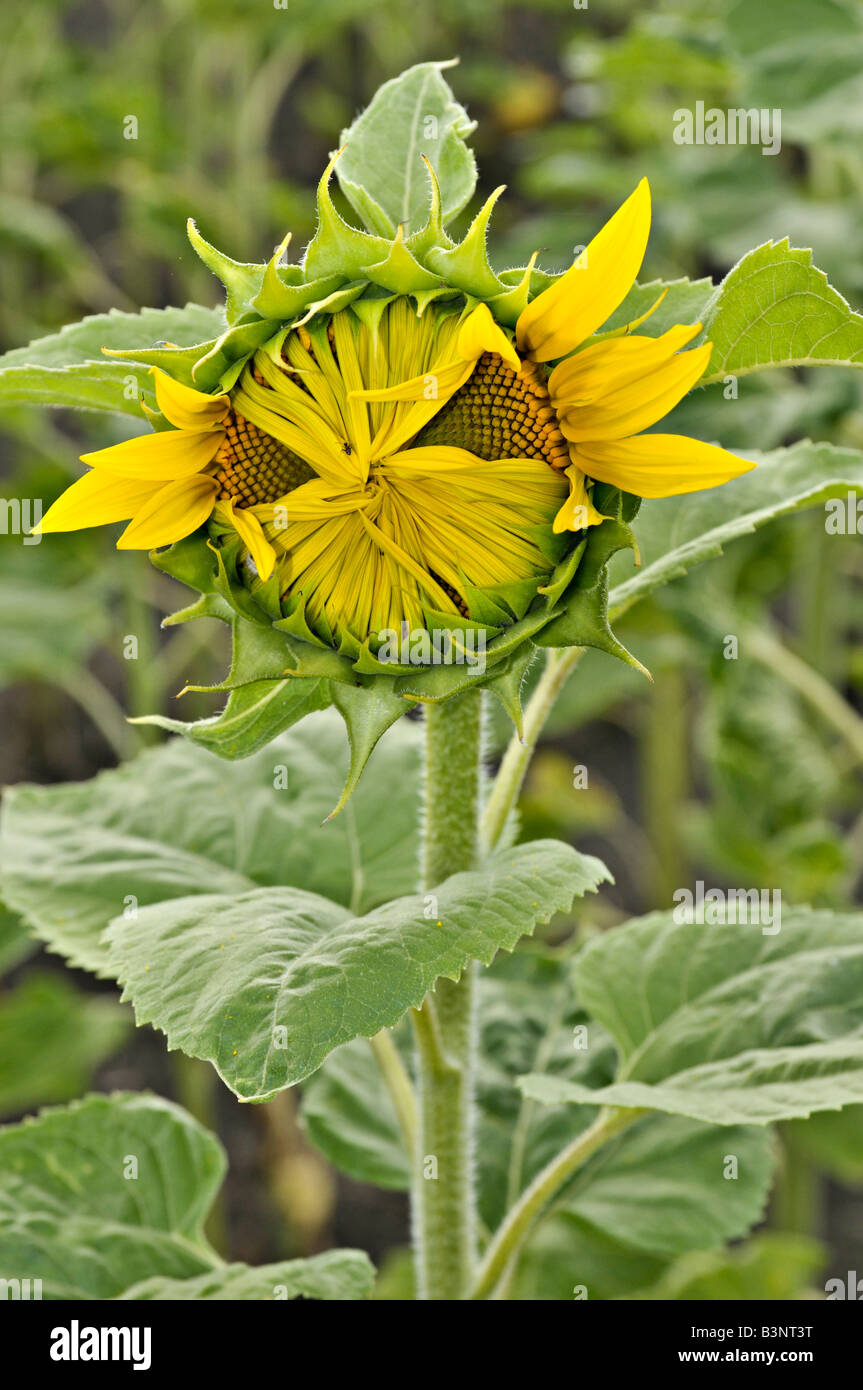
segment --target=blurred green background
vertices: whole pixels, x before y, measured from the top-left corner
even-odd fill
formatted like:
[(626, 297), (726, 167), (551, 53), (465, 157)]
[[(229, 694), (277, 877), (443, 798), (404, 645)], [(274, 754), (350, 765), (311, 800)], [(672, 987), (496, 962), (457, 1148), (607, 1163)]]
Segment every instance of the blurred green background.
[[(673, 0), (669, 3), (447, 0), (420, 7), (403, 0), (230, 0), (43, 0), (35, 7), (16, 0), (0, 19), (0, 67), (6, 117), (0, 149), (0, 348), (16, 347), (90, 313), (182, 302), (217, 303), (219, 288), (188, 247), (184, 221), (194, 214), (203, 235), (241, 261), (265, 259), (289, 228), (299, 249), (313, 233), (314, 185), (339, 134), (382, 82), (416, 60), (461, 56), (450, 82), (475, 119), (481, 193), (509, 185), (493, 221), (492, 261), (519, 265), (538, 247), (546, 268), (561, 269), (645, 173), (653, 186), (655, 220), (643, 277), (722, 276), (743, 252), (773, 237), (814, 249), (816, 262), (854, 305), (863, 300), (863, 9), (844, 0)], [(858, 900), (862, 866), (863, 545), (858, 535), (830, 536), (818, 511), (774, 524), (643, 604), (619, 634), (654, 673), (654, 685), (600, 654), (589, 654), (560, 700), (530, 776), (523, 805), (525, 834), (557, 834), (604, 858), (617, 885), (585, 909), (594, 928), (670, 902), (674, 888), (693, 882), (779, 888), (789, 901), (839, 906)], [(0, 535), (0, 781), (83, 779), (158, 736), (126, 725), (123, 714), (159, 711), (188, 718), (212, 712), (212, 700), (177, 691), (221, 676), (228, 654), (219, 625), (194, 624), (166, 637), (158, 624), (181, 601), (177, 588), (137, 554), (114, 560), (111, 536), (91, 531), (27, 546), (20, 535)], [(335, 1242), (365, 1246), (377, 1259), (407, 1239), (404, 1200), (337, 1178), (306, 1144), (286, 1094), (274, 1105), (241, 1109), (203, 1067), (167, 1057), (157, 1035), (131, 1032), (110, 991), (34, 953), (10, 916), (1, 919), (0, 1112), (9, 1118), (87, 1087), (148, 1086), (179, 1099), (220, 1128), (233, 1160), (220, 1238), (233, 1257), (256, 1263)], [(671, 427), (734, 447), (766, 449), (807, 437), (863, 447), (859, 373), (797, 370), (746, 379), (733, 400), (714, 387), (680, 406)], [(854, 1109), (840, 1122), (789, 1129), (771, 1226), (823, 1238), (825, 1271), (856, 1269), (863, 1254), (863, 1121)], [(2, 413), (3, 496), (52, 500), (76, 473), (78, 452), (117, 440), (131, 425), (102, 416), (15, 408)], [(673, 139), (675, 110), (705, 106), (782, 108), (782, 150), (771, 158), (755, 146), (678, 146)], [(764, 1296), (776, 1271), (754, 1246), (752, 1296)], [(722, 656), (726, 635), (740, 636), (739, 659)], [(588, 768), (587, 788), (573, 788), (575, 766)]]

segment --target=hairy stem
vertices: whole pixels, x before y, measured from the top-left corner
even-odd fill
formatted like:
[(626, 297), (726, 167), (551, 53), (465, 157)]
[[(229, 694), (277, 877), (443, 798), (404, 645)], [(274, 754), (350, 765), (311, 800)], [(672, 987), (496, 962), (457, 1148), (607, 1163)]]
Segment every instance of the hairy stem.
[[(418, 1298), (425, 1300), (457, 1300), (466, 1296), (476, 1261), (476, 1217), (473, 1172), (475, 1014), (475, 966), (469, 965), (458, 982), (442, 979), (413, 1016), (417, 1047), (417, 1072), (419, 1083), (419, 1140), (414, 1163), (413, 1216)], [(481, 743), (481, 694), (472, 691), (427, 709), (423, 862), (423, 882), (432, 907), (429, 929), (435, 931), (437, 909), (432, 889), (446, 877), (473, 867), (477, 854)]]

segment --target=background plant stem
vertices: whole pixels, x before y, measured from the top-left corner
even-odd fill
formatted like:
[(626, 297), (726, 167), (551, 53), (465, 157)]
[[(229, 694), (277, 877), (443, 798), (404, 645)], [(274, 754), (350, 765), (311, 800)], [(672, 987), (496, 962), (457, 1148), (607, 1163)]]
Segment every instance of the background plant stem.
[[(419, 1141), (414, 1168), (413, 1217), (418, 1298), (425, 1300), (459, 1300), (467, 1294), (476, 1260), (476, 1217), (473, 1175), (475, 1012), (475, 965), (469, 965), (458, 982), (442, 979), (414, 1015), (419, 1089)], [(447, 876), (472, 868), (477, 854), (482, 708), (480, 692), (472, 691), (426, 710), (425, 816), (423, 850), (423, 887), (430, 891)], [(434, 903), (429, 928), (436, 931), (436, 907)]]

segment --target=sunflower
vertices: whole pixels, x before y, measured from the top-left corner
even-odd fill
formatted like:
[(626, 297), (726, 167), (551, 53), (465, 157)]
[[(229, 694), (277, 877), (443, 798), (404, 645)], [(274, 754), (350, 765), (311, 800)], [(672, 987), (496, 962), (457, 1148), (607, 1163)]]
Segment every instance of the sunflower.
[(478, 596), (525, 585), (534, 595), (560, 561), (562, 537), (576, 539), (606, 519), (594, 500), (596, 482), (650, 499), (716, 486), (754, 466), (715, 446), (673, 434), (647, 433), (703, 376), (712, 345), (689, 347), (702, 325), (679, 325), (654, 338), (634, 332), (649, 315), (614, 332), (599, 332), (632, 287), (644, 256), (650, 225), (650, 194), (644, 179), (567, 272), (524, 305), (511, 332), (496, 320), (488, 303), (446, 287), (443, 297), (390, 294), (366, 314), (354, 303), (283, 326), (241, 361), (227, 389), (207, 394), (154, 367), (157, 404), (169, 428), (82, 457), (90, 470), (48, 510), (40, 529), (62, 531), (126, 520), (119, 547), (153, 549), (173, 544), (206, 525), (214, 538), (237, 537), (251, 587), (275, 579), (280, 602), (301, 602), (311, 639), (355, 652), (382, 630), (474, 616)]

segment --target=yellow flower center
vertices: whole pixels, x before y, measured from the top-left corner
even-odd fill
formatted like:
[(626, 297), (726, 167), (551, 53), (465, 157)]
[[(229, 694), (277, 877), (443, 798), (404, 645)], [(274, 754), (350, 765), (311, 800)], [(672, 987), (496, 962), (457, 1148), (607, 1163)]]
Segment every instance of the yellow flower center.
[(225, 426), (225, 437), (215, 458), (216, 471), (214, 475), (220, 486), (219, 498), (233, 498), (243, 508), (260, 503), (274, 502), (314, 476), (314, 470), (289, 448), (260, 429), (237, 412), (233, 410)]
[(518, 457), (543, 459), (554, 467), (566, 468), (570, 462), (567, 442), (560, 431), (558, 420), (549, 398), (546, 370), (530, 361), (524, 361), (518, 374), (497, 354), (487, 353), (481, 356), (468, 382), (455, 394), (417, 438), (417, 444), (440, 444), (465, 448), (485, 460)]
[(545, 369), (526, 363), (517, 372), (496, 351), (482, 351), (471, 361), (459, 349), (460, 313), (428, 311), (420, 317), (406, 300), (395, 300), (383, 313), (375, 330), (345, 310), (328, 321), (287, 333), (256, 353), (231, 393), (231, 413), (213, 471), (223, 496), (253, 511), (276, 554), (281, 598), (302, 605), (308, 623), (327, 639), (350, 645), (407, 622), (413, 629), (425, 626), (429, 613), (469, 616), (472, 590), (491, 590), (546, 576), (554, 565), (551, 524), (568, 490), (568, 450), (549, 400)]

